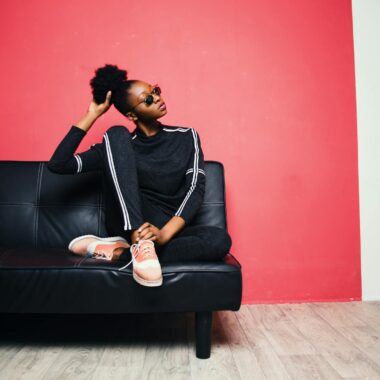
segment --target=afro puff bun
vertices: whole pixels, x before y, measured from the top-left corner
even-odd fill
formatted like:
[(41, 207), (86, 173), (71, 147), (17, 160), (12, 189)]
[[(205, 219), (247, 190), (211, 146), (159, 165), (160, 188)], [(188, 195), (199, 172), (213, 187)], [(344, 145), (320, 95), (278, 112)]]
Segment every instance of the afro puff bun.
[(115, 65), (107, 64), (103, 67), (98, 68), (95, 72), (95, 76), (91, 79), (90, 83), (92, 90), (93, 98), (96, 103), (99, 104), (104, 102), (108, 91), (112, 90), (111, 104), (116, 102), (122, 97), (123, 89), (125, 93), (127, 78), (127, 71), (120, 69)]

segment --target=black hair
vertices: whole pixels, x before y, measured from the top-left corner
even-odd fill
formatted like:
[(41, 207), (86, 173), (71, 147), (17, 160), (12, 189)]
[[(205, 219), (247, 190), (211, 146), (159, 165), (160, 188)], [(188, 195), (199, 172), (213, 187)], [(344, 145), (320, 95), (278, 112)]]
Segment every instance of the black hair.
[(127, 80), (127, 71), (120, 69), (115, 65), (105, 64), (106, 65), (95, 70), (95, 76), (90, 81), (94, 101), (99, 104), (104, 102), (108, 91), (112, 90), (111, 100), (111, 104), (113, 104), (118, 111), (124, 115), (131, 109), (127, 102), (127, 91), (136, 80)]

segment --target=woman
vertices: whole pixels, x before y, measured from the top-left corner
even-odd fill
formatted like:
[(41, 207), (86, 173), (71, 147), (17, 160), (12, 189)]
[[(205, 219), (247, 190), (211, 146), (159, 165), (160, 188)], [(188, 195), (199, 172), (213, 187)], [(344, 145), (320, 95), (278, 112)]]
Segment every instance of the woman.
[[(72, 243), (84, 245), (85, 251), (97, 258), (113, 249), (110, 259), (118, 259), (123, 251), (130, 246), (132, 259), (124, 268), (133, 262), (133, 274), (136, 281), (145, 286), (158, 286), (162, 284), (161, 262), (204, 260), (220, 260), (229, 252), (232, 242), (226, 230), (213, 226), (190, 226), (203, 201), (205, 189), (204, 157), (199, 136), (194, 128), (164, 125), (157, 120), (168, 113), (159, 87), (140, 80), (127, 80), (127, 72), (114, 65), (107, 64), (95, 71), (95, 75), (90, 81), (93, 97), (87, 112), (69, 131), (57, 147), (48, 164), (50, 171), (62, 174), (74, 174), (97, 170), (102, 170), (106, 210), (105, 219), (107, 232), (115, 238), (104, 238), (88, 235), (74, 239)], [(101, 143), (93, 144), (89, 150), (75, 154), (76, 149), (87, 132), (98, 118), (107, 111), (112, 104), (124, 116), (136, 125), (132, 132), (122, 125), (112, 126), (105, 132)]]

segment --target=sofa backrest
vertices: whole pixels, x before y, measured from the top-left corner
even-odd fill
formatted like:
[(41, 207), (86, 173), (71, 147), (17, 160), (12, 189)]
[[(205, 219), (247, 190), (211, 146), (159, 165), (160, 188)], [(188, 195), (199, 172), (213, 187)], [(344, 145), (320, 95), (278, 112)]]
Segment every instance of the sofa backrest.
[[(82, 173), (71, 175), (54, 173), (48, 170), (45, 161), (11, 161), (2, 160), (0, 164), (0, 246), (11, 247), (67, 247), (68, 243), (75, 237), (86, 234), (93, 234), (99, 236), (107, 236), (105, 225), (105, 209), (101, 177), (101, 171)], [(224, 166), (219, 162), (205, 160), (206, 188), (204, 201), (199, 211), (193, 221), (191, 225), (212, 225), (227, 229), (225, 197)]]

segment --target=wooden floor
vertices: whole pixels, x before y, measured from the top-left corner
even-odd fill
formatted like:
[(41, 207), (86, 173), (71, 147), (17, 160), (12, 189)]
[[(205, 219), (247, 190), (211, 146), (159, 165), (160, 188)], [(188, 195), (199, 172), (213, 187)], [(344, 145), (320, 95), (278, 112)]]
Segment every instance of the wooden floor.
[(238, 312), (226, 311), (214, 312), (211, 358), (198, 360), (195, 355), (194, 330), (194, 313), (136, 314), (112, 316), (62, 316), (34, 317), (27, 320), (23, 317), (1, 317), (0, 338), (0, 380), (23, 379), (76, 379), (157, 379), (161, 380), (170, 379), (298, 379), (380, 379), (380, 302), (351, 302), (345, 303), (274, 304), (270, 305), (243, 305)]

